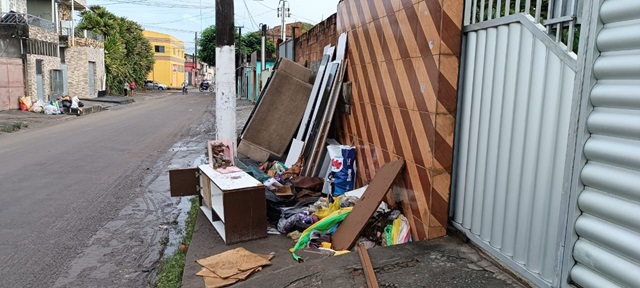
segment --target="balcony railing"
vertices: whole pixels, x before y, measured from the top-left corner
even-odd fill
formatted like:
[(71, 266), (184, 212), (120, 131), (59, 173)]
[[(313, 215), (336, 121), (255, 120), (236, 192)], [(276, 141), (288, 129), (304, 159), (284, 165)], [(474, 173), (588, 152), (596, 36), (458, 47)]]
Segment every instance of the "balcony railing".
[(26, 24), (30, 26), (38, 27), (46, 30), (55, 33), (55, 24), (51, 21), (31, 15), (23, 13), (8, 12), (6, 13), (1, 13), (2, 17), (0, 19), (0, 25), (7, 25)]
[[(98, 41), (104, 41), (104, 37), (101, 35), (97, 33), (91, 31), (85, 30), (76, 29), (75, 33), (73, 33), (73, 37), (79, 38), (90, 39)], [(60, 31), (60, 35), (65, 36), (72, 36), (72, 33), (73, 29), (69, 27), (63, 27), (65, 26), (63, 22), (61, 22)]]
[(103, 35), (90, 31), (86, 30), (76, 30), (75, 36), (78, 37), (88, 39), (90, 39), (103, 42), (104, 38)]

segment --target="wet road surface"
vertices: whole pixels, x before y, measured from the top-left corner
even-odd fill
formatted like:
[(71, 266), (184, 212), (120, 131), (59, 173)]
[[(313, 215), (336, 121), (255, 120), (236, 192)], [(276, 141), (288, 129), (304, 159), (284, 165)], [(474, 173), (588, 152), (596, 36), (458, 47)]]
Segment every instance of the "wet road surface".
[(204, 140), (214, 137), (211, 111), (213, 103), (213, 94), (194, 93), (187, 96), (172, 95), (59, 123), (49, 126), (0, 136), (0, 287), (146, 287), (153, 279), (158, 260), (164, 254), (163, 237), (179, 234), (178, 223), (181, 213), (177, 206), (185, 207), (184, 200), (168, 198), (167, 168), (191, 167), (204, 152)]

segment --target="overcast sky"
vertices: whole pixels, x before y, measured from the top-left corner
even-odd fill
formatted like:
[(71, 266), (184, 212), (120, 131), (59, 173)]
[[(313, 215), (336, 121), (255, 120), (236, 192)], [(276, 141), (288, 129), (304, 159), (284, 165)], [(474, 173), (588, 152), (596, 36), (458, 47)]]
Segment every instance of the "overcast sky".
[[(88, 5), (102, 5), (116, 15), (126, 17), (141, 24), (145, 29), (170, 34), (184, 41), (186, 53), (194, 52), (195, 39), (195, 32), (200, 32), (205, 28), (215, 23), (215, 0), (199, 0), (185, 1), (163, 0), (88, 0)], [(280, 19), (277, 15), (276, 9), (280, 0), (234, 0), (235, 26), (244, 26), (243, 33), (251, 31), (257, 31), (260, 22), (272, 27), (280, 25)], [(288, 0), (292, 16), (287, 19), (287, 23), (299, 21), (316, 24), (336, 12), (339, 0)]]

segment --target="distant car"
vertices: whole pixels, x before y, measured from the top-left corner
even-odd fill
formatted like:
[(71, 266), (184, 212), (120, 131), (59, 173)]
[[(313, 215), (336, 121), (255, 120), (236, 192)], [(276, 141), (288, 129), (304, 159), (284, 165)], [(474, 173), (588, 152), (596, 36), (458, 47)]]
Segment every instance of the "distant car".
[(149, 81), (151, 80), (146, 80), (144, 84), (144, 86), (148, 89), (152, 89), (165, 90), (167, 89), (167, 85), (161, 84), (157, 82)]

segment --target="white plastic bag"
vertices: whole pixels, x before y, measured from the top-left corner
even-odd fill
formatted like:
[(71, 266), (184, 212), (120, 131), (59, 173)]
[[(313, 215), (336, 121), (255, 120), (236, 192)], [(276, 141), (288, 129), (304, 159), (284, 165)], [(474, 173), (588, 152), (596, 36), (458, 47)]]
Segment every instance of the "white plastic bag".
[(71, 108), (76, 109), (79, 107), (78, 104), (79, 106), (78, 102), (79, 104), (79, 98), (76, 96), (75, 95), (72, 99), (72, 101)]
[(48, 104), (49, 105), (44, 106), (44, 114), (48, 115), (52, 115), (57, 114), (56, 107), (52, 105)]
[(30, 109), (30, 111), (37, 113), (41, 113), (43, 112), (43, 108), (45, 105), (44, 101), (43, 100), (39, 100), (33, 104)]

